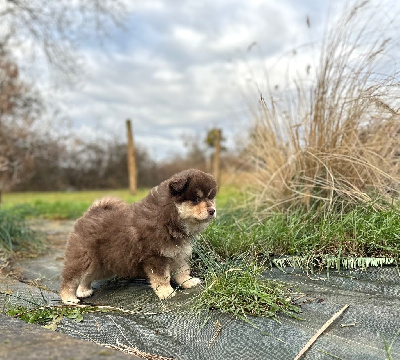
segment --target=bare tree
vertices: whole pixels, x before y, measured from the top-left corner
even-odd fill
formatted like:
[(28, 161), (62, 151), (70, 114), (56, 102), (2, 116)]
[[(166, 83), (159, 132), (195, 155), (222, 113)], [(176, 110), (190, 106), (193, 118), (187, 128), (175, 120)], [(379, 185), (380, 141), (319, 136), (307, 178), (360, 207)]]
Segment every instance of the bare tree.
[(93, 34), (103, 39), (110, 26), (121, 25), (124, 14), (123, 0), (59, 0), (55, 1), (29, 0), (0, 0), (0, 193), (11, 188), (34, 173), (34, 160), (40, 152), (46, 153), (45, 140), (43, 133), (43, 117), (47, 107), (37, 90), (25, 81), (21, 80), (17, 62), (24, 50), (29, 49), (28, 53), (40, 61), (44, 59), (58, 83), (72, 82), (81, 71), (77, 49), (82, 40)]
[(18, 66), (4, 56), (0, 58), (0, 201), (2, 191), (9, 189), (20, 181), (23, 177), (28, 175), (33, 167), (33, 160), (35, 151), (34, 146), (34, 136), (36, 123), (42, 112), (43, 105), (38, 94), (30, 87), (20, 80)]
[(37, 58), (44, 57), (53, 73), (59, 81), (65, 82), (67, 80), (71, 82), (79, 72), (80, 66), (79, 56), (77, 50), (81, 41), (95, 34), (101, 39), (105, 37), (110, 27), (116, 25), (122, 25), (126, 13), (123, 0), (59, 0), (55, 1), (29, 0), (0, 0), (0, 49), (5, 47), (13, 54), (15, 50), (27, 49)]

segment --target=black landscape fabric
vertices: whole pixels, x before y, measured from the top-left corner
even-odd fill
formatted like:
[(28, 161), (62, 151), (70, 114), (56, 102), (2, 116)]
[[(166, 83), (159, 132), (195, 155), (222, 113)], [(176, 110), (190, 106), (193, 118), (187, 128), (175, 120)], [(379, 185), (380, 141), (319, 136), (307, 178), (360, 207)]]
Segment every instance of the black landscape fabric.
[[(347, 303), (348, 308), (317, 340), (302, 358), (307, 359), (353, 359), (367, 360), (386, 359), (385, 344), (391, 345), (390, 354), (393, 359), (400, 359), (400, 337), (395, 336), (400, 328), (400, 277), (397, 267), (379, 267), (366, 269), (335, 271), (313, 274), (307, 273), (299, 269), (289, 268), (282, 269), (274, 268), (264, 274), (266, 278), (284, 281), (303, 295), (296, 301), (301, 305), (302, 313), (298, 315), (303, 321), (279, 315), (278, 321), (268, 318), (249, 317), (249, 322), (213, 310), (209, 317), (202, 316), (198, 317), (189, 309), (191, 299), (199, 290), (179, 291), (175, 298), (161, 302), (145, 281), (114, 280), (97, 284), (95, 295), (86, 303), (115, 307), (125, 311), (113, 312), (109, 311), (85, 314), (81, 322), (65, 317), (58, 324), (57, 331), (81, 339), (118, 348), (136, 348), (144, 352), (170, 358), (194, 360), (199, 359), (276, 359), (293, 359), (313, 335), (339, 310)], [(56, 274), (51, 275), (55, 270), (54, 266), (42, 272), (41, 280), (46, 284), (48, 290), (39, 289), (36, 285), (26, 285), (26, 278), (38, 279), (38, 258), (21, 264), (25, 269), (25, 282), (0, 277), (0, 307), (5, 308), (10, 304), (30, 307), (40, 304), (60, 305), (57, 292), (59, 284)], [(29, 273), (30, 265), (34, 271)]]

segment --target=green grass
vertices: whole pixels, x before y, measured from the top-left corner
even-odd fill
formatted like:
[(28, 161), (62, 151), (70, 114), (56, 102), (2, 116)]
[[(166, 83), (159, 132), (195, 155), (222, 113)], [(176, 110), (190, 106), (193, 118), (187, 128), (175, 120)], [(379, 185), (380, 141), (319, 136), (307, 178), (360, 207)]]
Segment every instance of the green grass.
[(257, 221), (243, 211), (230, 211), (223, 213), (206, 231), (204, 235), (218, 253), (225, 258), (228, 258), (247, 251), (269, 257), (277, 257), (287, 255), (309, 257), (311, 256), (315, 258), (326, 255), (346, 257), (391, 257), (398, 258), (400, 253), (400, 210), (393, 206), (385, 210), (376, 211), (372, 205), (358, 205), (349, 210), (330, 212), (318, 211), (310, 212), (303, 210), (288, 212), (275, 212), (262, 221)]
[(0, 208), (0, 254), (6, 254), (23, 252), (31, 254), (36, 254), (44, 250), (44, 245), (37, 233), (31, 230), (25, 219), (28, 210), (22, 206), (6, 210)]
[(7, 311), (7, 315), (21, 319), (28, 323), (33, 323), (41, 325), (47, 325), (52, 322), (56, 321), (59, 317), (66, 317), (71, 318), (79, 322), (83, 320), (83, 309), (79, 308), (69, 307), (65, 306), (61, 307), (48, 307), (46, 306), (29, 309), (22, 306), (18, 306), (12, 307), (11, 305)]
[(43, 306), (37, 305), (32, 308), (27, 308), (21, 305), (13, 306), (9, 304), (6, 313), (9, 316), (21, 319), (28, 323), (37, 324), (52, 330), (56, 330), (57, 326), (63, 318), (68, 318), (80, 322), (83, 320), (83, 315), (89, 313), (118, 312), (118, 309), (108, 309), (104, 307), (88, 306), (68, 306), (64, 305), (60, 306), (49, 306), (47, 305)]
[[(3, 199), (2, 208), (9, 209), (19, 205), (24, 205), (25, 209), (29, 210), (31, 217), (38, 217), (50, 219), (75, 219), (79, 217), (86, 211), (93, 201), (105, 196), (111, 196), (119, 198), (129, 202), (139, 201), (148, 194), (149, 189), (139, 189), (136, 195), (132, 196), (128, 190), (114, 190), (92, 191), (62, 192), (21, 192), (7, 193), (3, 195)], [(233, 186), (223, 186), (217, 196), (217, 202), (219, 206), (225, 206), (229, 203), (235, 203), (240, 198), (240, 194), (238, 188)]]
[(384, 337), (383, 338), (385, 352), (386, 360), (394, 360), (393, 356), (392, 355), (392, 349), (393, 345), (400, 334), (400, 329), (399, 329), (394, 336), (390, 344), (388, 343)]
[(148, 189), (139, 189), (138, 193), (133, 197), (128, 190), (96, 191), (59, 192), (28, 192), (8, 193), (3, 195), (3, 208), (8, 209), (12, 208), (18, 205), (23, 205), (31, 210), (31, 216), (52, 219), (75, 219), (81, 216), (87, 209), (93, 201), (105, 196), (112, 196), (117, 197), (129, 202), (138, 201), (148, 193)]
[[(279, 212), (272, 213), (264, 221), (258, 221), (244, 210), (221, 209), (218, 218), (202, 235), (199, 241), (195, 241), (193, 265), (196, 275), (205, 278), (205, 289), (194, 302), (194, 309), (198, 311), (213, 309), (229, 313), (244, 319), (250, 315), (275, 317), (279, 312), (295, 317), (298, 309), (291, 300), (291, 292), (282, 284), (275, 281), (270, 282), (263, 280), (261, 275), (266, 269), (260, 263), (273, 263), (279, 266), (292, 265), (308, 268), (344, 267), (348, 268), (357, 267), (379, 266), (388, 263), (394, 264), (398, 261), (400, 250), (399, 232), (400, 224), (400, 210), (394, 206), (378, 211), (371, 205), (355, 205), (350, 208), (333, 211), (317, 211), (311, 212), (301, 209), (289, 213)], [(291, 255), (290, 259), (298, 259), (288, 264), (287, 255)]]
[(265, 280), (262, 275), (267, 269), (262, 263), (256, 262), (253, 255), (249, 252), (238, 253), (230, 258), (224, 257), (217, 253), (206, 237), (202, 236), (198, 239), (194, 239), (193, 253), (192, 274), (204, 278), (204, 290), (193, 300), (192, 309), (202, 315), (206, 314), (211, 310), (218, 310), (235, 316), (251, 323), (248, 316), (272, 317), (277, 320), (277, 314), (282, 313), (295, 317), (300, 310), (292, 301), (291, 292), (283, 283)]

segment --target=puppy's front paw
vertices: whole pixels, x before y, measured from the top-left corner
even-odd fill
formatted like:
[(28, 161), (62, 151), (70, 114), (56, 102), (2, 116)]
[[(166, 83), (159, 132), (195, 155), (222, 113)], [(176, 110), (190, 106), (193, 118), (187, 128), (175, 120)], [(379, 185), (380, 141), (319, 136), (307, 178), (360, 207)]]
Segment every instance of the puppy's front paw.
[(92, 296), (93, 292), (94, 292), (93, 289), (89, 289), (79, 286), (77, 290), (77, 297), (80, 298), (86, 298)]
[(72, 305), (77, 304), (81, 301), (76, 297), (72, 297), (70, 298), (66, 298), (68, 299), (62, 298), (62, 302), (67, 305)]
[(63, 303), (66, 304), (75, 304), (79, 303), (80, 300), (76, 297), (75, 291), (69, 288), (65, 287), (61, 289), (59, 294)]
[(194, 277), (193, 277), (181, 283), (181, 287), (187, 289), (192, 288), (198, 285), (202, 282), (201, 279)]
[(171, 286), (168, 287), (158, 287), (155, 291), (156, 295), (162, 300), (173, 297), (177, 294)]

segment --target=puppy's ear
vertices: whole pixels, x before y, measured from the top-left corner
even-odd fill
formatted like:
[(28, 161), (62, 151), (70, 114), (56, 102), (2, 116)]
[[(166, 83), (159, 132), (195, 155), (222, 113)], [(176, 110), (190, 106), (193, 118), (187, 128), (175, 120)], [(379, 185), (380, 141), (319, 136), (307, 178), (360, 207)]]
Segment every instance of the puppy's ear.
[(190, 176), (186, 175), (182, 175), (172, 179), (169, 184), (169, 188), (172, 195), (176, 196), (183, 193), (187, 188), (190, 182), (191, 178)]

